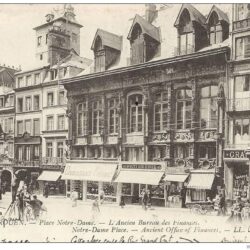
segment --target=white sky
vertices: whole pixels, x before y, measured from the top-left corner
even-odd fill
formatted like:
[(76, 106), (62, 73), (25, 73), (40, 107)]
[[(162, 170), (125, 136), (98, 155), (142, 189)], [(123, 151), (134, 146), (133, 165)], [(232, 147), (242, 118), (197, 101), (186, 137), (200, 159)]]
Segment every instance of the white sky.
[[(35, 59), (35, 46), (36, 44), (34, 27), (45, 22), (45, 15), (58, 6), (63, 7), (63, 4), (0, 4), (0, 32), (1, 36), (0, 43), (0, 64), (4, 64), (17, 67), (21, 65), (22, 68), (32, 67)], [(127, 25), (128, 18), (133, 18), (135, 14), (144, 14), (144, 4), (72, 4), (75, 10), (77, 21), (84, 26), (81, 30), (81, 56), (93, 59), (93, 53), (90, 49), (92, 41), (94, 37), (97, 27), (120, 35), (127, 35), (122, 33)], [(207, 15), (212, 5), (213, 4), (195, 4), (194, 6), (203, 13), (204, 11)], [(178, 13), (173, 13), (173, 15), (178, 15)]]

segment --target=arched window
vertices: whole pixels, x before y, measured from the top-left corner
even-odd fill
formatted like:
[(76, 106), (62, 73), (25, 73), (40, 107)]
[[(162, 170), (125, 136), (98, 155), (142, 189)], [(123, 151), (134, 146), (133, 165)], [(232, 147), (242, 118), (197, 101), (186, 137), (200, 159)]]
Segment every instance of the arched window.
[(217, 100), (216, 102), (218, 91), (218, 86), (209, 86), (201, 88), (200, 109), (200, 127), (203, 128), (216, 128), (217, 126), (218, 115)]
[(77, 109), (77, 131), (78, 136), (82, 136), (87, 134), (87, 124), (88, 108), (87, 101), (85, 98), (83, 102), (78, 104)]
[(128, 97), (128, 131), (129, 133), (138, 132), (142, 132), (143, 128), (143, 109), (142, 105), (143, 97), (141, 94), (133, 94)]
[(180, 19), (179, 38), (179, 54), (182, 55), (186, 54), (191, 53), (194, 51), (193, 34), (193, 29), (191, 20), (190, 15), (187, 9), (184, 9), (184, 10), (181, 15)]
[(144, 39), (142, 32), (142, 30), (139, 24), (135, 24), (133, 28), (133, 29), (130, 42), (131, 42), (131, 63), (133, 64), (137, 64), (145, 62)]
[(160, 131), (164, 131), (167, 129), (167, 125), (168, 101), (168, 94), (165, 90), (165, 92), (158, 93), (155, 95), (154, 112), (154, 131), (158, 132)]
[(176, 92), (176, 99), (177, 103), (176, 112), (176, 119), (177, 129), (190, 129), (191, 127), (191, 120), (192, 106), (192, 102), (191, 97), (192, 99), (192, 93), (191, 89), (178, 89)]
[(210, 44), (214, 44), (219, 43), (223, 41), (223, 35), (222, 26), (219, 20), (217, 13), (214, 11), (211, 15), (209, 22), (209, 32)]

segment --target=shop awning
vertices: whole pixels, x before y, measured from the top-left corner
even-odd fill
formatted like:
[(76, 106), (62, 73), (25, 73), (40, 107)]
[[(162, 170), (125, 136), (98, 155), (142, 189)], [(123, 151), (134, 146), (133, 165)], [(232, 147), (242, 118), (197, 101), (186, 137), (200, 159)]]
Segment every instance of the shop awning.
[(188, 174), (167, 174), (164, 179), (164, 181), (173, 182), (185, 182), (186, 178), (187, 180)]
[(61, 179), (70, 180), (83, 180), (96, 181), (111, 182), (113, 179), (118, 164), (116, 163), (110, 163), (100, 162), (96, 163), (88, 162), (75, 162), (77, 163), (69, 162), (71, 163), (66, 163), (66, 166), (63, 174)]
[(164, 173), (165, 172), (159, 171), (138, 171), (130, 170), (132, 171), (125, 170), (121, 170), (118, 176), (115, 180), (115, 182), (124, 183), (134, 183), (141, 184), (158, 185)]
[(211, 173), (192, 173), (191, 176), (190, 180), (187, 186), (187, 188), (197, 189), (201, 189), (210, 190), (212, 187), (214, 181), (215, 175)]
[(57, 181), (60, 177), (62, 173), (59, 171), (43, 171), (41, 175), (39, 176), (37, 180), (42, 181)]

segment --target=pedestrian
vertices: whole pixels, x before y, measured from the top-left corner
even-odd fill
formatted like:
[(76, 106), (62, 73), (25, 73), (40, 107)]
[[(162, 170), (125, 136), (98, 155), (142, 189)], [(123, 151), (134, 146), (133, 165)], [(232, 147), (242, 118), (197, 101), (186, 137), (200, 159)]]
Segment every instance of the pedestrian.
[(142, 201), (143, 207), (146, 211), (147, 210), (148, 200), (148, 195), (145, 189), (143, 189), (142, 194)]
[(105, 194), (103, 190), (104, 189), (101, 189), (99, 194), (100, 200), (100, 204), (103, 204), (104, 202)]
[(6, 190), (7, 182), (5, 181), (4, 180), (2, 190), (2, 194), (5, 194)]
[(218, 194), (217, 194), (215, 198), (213, 199), (214, 205), (214, 209), (217, 213), (218, 216), (220, 212), (219, 202), (220, 204), (220, 198)]
[(151, 208), (152, 204), (152, 193), (150, 189), (148, 191), (147, 189), (148, 203), (148, 208)]
[(233, 205), (231, 211), (231, 215), (228, 220), (229, 221), (234, 221), (241, 222), (242, 220), (241, 214), (242, 210), (242, 206), (240, 197), (238, 197), (237, 196), (236, 201)]
[(98, 200), (98, 198), (96, 197), (92, 205), (92, 220), (95, 221), (98, 219), (98, 214), (99, 216), (100, 210)]
[(74, 190), (71, 194), (71, 198), (70, 196), (72, 203), (72, 207), (77, 207), (78, 193), (75, 188)]
[(0, 184), (0, 200), (2, 200), (2, 188)]
[(218, 203), (219, 207), (219, 210), (218, 215), (225, 215), (225, 199), (223, 195), (221, 193), (219, 196), (219, 205)]
[(49, 186), (47, 182), (44, 187), (44, 191), (43, 191), (45, 199), (46, 198), (48, 198), (49, 194)]
[(124, 208), (125, 204), (125, 199), (123, 195), (121, 195), (120, 204), (121, 208)]
[(38, 220), (40, 216), (41, 209), (43, 204), (43, 202), (36, 198), (38, 197), (35, 195), (33, 195), (33, 199), (29, 201), (27, 201), (31, 206), (32, 208), (35, 220)]

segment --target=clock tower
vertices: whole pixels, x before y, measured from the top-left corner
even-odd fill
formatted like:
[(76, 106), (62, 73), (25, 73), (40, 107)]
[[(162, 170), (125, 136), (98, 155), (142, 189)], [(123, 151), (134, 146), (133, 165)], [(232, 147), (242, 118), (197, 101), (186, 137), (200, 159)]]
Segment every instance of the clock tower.
[(41, 62), (48, 63), (52, 65), (56, 64), (58, 60), (65, 57), (69, 54), (71, 49), (74, 49), (80, 55), (80, 29), (83, 27), (76, 21), (75, 17), (74, 8), (69, 4), (64, 4), (64, 9), (57, 9), (50, 13), (45, 16), (46, 20), (45, 23), (34, 28), (36, 32), (36, 59)]

